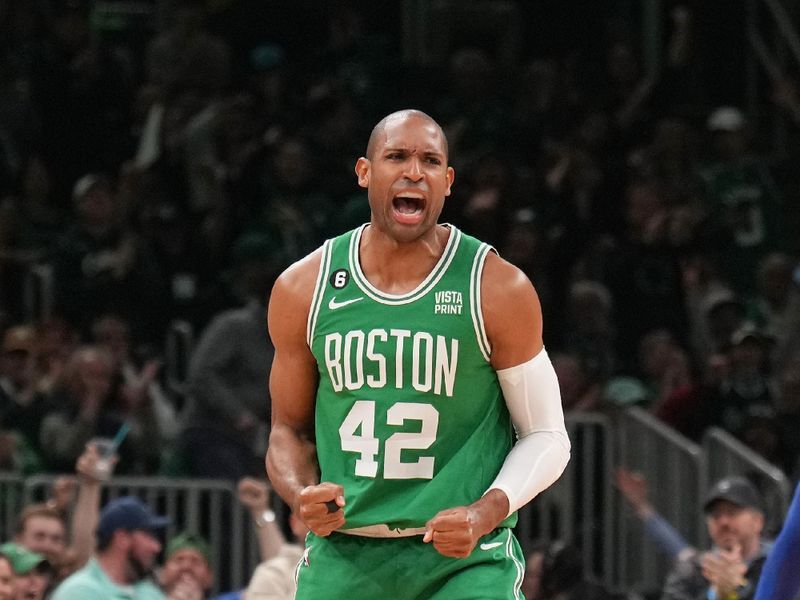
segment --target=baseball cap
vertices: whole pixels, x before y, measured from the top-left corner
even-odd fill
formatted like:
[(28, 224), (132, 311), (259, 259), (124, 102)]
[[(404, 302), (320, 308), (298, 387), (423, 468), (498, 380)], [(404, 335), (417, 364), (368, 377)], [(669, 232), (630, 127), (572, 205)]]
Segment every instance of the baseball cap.
[(50, 564), (46, 557), (41, 554), (33, 552), (14, 542), (8, 542), (0, 545), (0, 553), (8, 558), (11, 564), (12, 569), (16, 575), (25, 575), (39, 567), (49, 568)]
[(727, 501), (744, 508), (752, 508), (764, 513), (763, 501), (761, 495), (753, 484), (745, 478), (740, 476), (733, 476), (724, 478), (715, 483), (704, 499), (703, 510), (707, 514), (715, 502), (722, 500)]
[(109, 186), (108, 179), (103, 175), (94, 173), (90, 173), (83, 176), (75, 182), (72, 192), (73, 201), (77, 201), (83, 199), (85, 195), (97, 185)]
[(165, 556), (168, 559), (177, 552), (183, 550), (193, 550), (203, 556), (208, 563), (211, 563), (210, 554), (210, 547), (204, 538), (197, 534), (188, 532), (184, 532), (174, 538), (168, 543)]
[(744, 126), (746, 122), (744, 114), (737, 108), (729, 106), (723, 106), (714, 110), (709, 116), (707, 120), (707, 128), (711, 131), (733, 132), (740, 131)]
[(122, 496), (111, 501), (102, 509), (96, 531), (97, 538), (107, 538), (117, 530), (153, 530), (162, 529), (170, 523), (169, 518), (157, 515), (142, 501), (138, 498), (133, 496)]
[(651, 398), (651, 394), (642, 382), (637, 379), (632, 377), (619, 376), (611, 379), (606, 385), (603, 391), (603, 398), (613, 404), (629, 406), (628, 405), (646, 404)]
[(731, 306), (743, 311), (744, 307), (741, 301), (732, 290), (724, 288), (719, 289), (715, 289), (709, 292), (703, 301), (703, 308), (706, 316), (710, 315), (717, 310), (726, 306)]
[(767, 341), (766, 337), (760, 329), (751, 322), (746, 322), (731, 334), (731, 345), (740, 345), (746, 341), (751, 340), (762, 344)]

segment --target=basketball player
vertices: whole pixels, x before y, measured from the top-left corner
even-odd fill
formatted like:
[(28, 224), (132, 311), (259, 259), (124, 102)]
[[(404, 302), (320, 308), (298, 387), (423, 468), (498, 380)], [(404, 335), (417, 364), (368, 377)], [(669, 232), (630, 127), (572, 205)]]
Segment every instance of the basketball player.
[(541, 310), (535, 290), (520, 270), (498, 257), (490, 247), (450, 226), (436, 223), (454, 180), (444, 131), (432, 118), (414, 109), (389, 114), (372, 131), (365, 155), (355, 166), (359, 186), (368, 189), (371, 222), (332, 240), (282, 273), (271, 295), (267, 324), (276, 350), (270, 381), (274, 418), (266, 464), (274, 488), (311, 529), (298, 570), (298, 598), (498, 599), (519, 598), (525, 562), (512, 532), (517, 510), (559, 478), (570, 456), (556, 376), (543, 345)]

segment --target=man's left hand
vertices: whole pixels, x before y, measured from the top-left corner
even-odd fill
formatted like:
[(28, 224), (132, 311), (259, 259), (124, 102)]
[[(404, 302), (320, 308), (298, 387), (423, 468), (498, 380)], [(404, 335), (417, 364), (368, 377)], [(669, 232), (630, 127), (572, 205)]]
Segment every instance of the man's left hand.
[(432, 542), (436, 550), (442, 555), (457, 558), (463, 558), (469, 556), (481, 535), (477, 533), (474, 524), (474, 518), (470, 510), (466, 507), (458, 507), (438, 512), (426, 525), (426, 532), (422, 541), (427, 543)]
[(507, 515), (509, 506), (508, 499), (502, 491), (493, 489), (476, 502), (468, 506), (457, 507), (441, 511), (427, 522), (423, 542), (428, 543), (432, 542), (435, 549), (442, 555), (455, 558), (464, 558), (470, 555), (481, 537), (495, 529)]

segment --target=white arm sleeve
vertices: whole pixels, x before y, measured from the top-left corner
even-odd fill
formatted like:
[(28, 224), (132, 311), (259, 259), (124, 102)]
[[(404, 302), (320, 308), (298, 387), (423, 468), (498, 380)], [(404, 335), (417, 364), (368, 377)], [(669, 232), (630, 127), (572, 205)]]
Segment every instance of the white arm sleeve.
[(546, 351), (542, 349), (540, 353), (526, 363), (498, 371), (498, 378), (518, 439), (489, 489), (498, 489), (504, 492), (509, 500), (509, 515), (526, 504), (556, 481), (563, 472), (570, 458), (570, 442), (566, 431), (557, 377)]

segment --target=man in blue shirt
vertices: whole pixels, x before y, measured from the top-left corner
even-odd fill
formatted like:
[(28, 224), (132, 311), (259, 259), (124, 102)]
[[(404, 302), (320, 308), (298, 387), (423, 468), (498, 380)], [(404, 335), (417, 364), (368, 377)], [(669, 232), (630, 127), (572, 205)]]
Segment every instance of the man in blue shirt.
[(761, 538), (764, 525), (764, 515), (763, 500), (754, 485), (743, 477), (726, 477), (717, 482), (706, 496), (703, 506), (709, 535), (714, 545), (710, 551), (678, 561), (667, 579), (661, 600), (750, 600), (753, 596), (769, 546)]
[(164, 600), (165, 596), (150, 579), (151, 572), (161, 548), (161, 543), (156, 534), (168, 524), (168, 518), (155, 515), (139, 498), (128, 496), (112, 500), (102, 510), (96, 531), (97, 547), (95, 555), (86, 566), (69, 577), (56, 589), (52, 600)]

